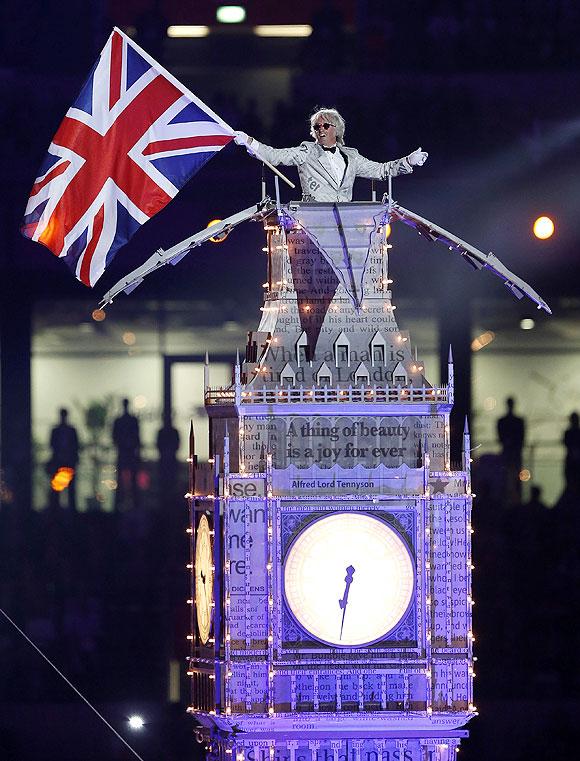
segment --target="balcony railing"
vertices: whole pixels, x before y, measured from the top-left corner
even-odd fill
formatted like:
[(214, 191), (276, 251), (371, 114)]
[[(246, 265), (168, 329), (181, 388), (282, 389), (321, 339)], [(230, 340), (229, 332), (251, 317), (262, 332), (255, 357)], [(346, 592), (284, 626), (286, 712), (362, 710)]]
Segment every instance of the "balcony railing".
[[(258, 404), (315, 403), (451, 403), (448, 386), (436, 387), (385, 387), (360, 385), (345, 387), (292, 387), (288, 386), (250, 389), (239, 389), (237, 400), (242, 405)], [(236, 401), (236, 388), (206, 388), (205, 399), (207, 405), (234, 405)]]

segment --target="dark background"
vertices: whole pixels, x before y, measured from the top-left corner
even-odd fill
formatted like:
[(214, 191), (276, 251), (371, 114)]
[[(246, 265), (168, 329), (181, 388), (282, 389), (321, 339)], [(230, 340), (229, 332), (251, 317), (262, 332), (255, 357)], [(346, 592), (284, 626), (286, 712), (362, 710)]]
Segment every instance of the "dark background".
[[(0, 513), (0, 601), (4, 609), (148, 760), (182, 761), (199, 755), (186, 711), (188, 687), (184, 678), (179, 703), (167, 701), (169, 661), (185, 662), (187, 630), (187, 512), (182, 498), (185, 471), (173, 494), (161, 491), (147, 513), (89, 514), (30, 510), (30, 341), (35, 304), (42, 300), (86, 299), (88, 293), (47, 250), (20, 237), (18, 228), (32, 183), (51, 138), (115, 23), (122, 26), (233, 126), (276, 146), (296, 144), (307, 137), (307, 117), (316, 104), (337, 106), (347, 120), (347, 142), (372, 159), (399, 157), (420, 145), (430, 152), (429, 162), (412, 177), (395, 182), (397, 200), (479, 246), (491, 248), (563, 315), (567, 299), (578, 298), (580, 165), (579, 51), (580, 10), (574, 0), (411, 2), (301, 3), (300, 10), (268, 2), (250, 4), (248, 23), (314, 22), (315, 32), (309, 41), (257, 41), (247, 29), (219, 30), (203, 40), (166, 40), (163, 31), (168, 23), (213, 23), (216, 3), (72, 2), (6, 2), (2, 5), (0, 78), (2, 119), (0, 297), (2, 507)], [(577, 500), (563, 500), (552, 511), (506, 507), (475, 464), (474, 583), (477, 666), (476, 701), (482, 715), (471, 723), (472, 738), (462, 745), (461, 756), (471, 760), (564, 758), (573, 751), (579, 695)], [(133, 757), (12, 627), (0, 617), (0, 757), (1, 761), (121, 759)], [(205, 226), (209, 219), (234, 213), (259, 199), (260, 167), (241, 150), (229, 145), (122, 250), (94, 292), (95, 299), (160, 245), (166, 248)], [(131, 299), (212, 300), (217, 320), (226, 308), (234, 314), (258, 314), (263, 268), (260, 230), (247, 224), (230, 236), (217, 255), (209, 250), (149, 278)], [(470, 409), (470, 301), (502, 292), (497, 280), (472, 273), (463, 263), (420, 242), (413, 258), (393, 260), (398, 295), (419, 300), (426, 289), (437, 296), (443, 362), (450, 340), (454, 346), (458, 384), (457, 421)], [(558, 236), (544, 244), (530, 237), (531, 220), (546, 212), (556, 216)], [(126, 716), (141, 711), (148, 721), (141, 734), (129, 733)], [(358, 181), (355, 198), (369, 198), (369, 184)], [(530, 315), (529, 305), (518, 304), (518, 318)], [(276, 81), (290, 82), (278, 93)]]

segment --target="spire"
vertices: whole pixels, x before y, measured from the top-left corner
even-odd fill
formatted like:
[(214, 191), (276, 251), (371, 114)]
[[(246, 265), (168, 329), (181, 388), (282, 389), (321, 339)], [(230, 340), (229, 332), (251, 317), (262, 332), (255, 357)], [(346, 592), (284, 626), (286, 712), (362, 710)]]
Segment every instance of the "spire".
[(237, 349), (236, 356), (236, 361), (234, 369), (235, 402), (238, 406), (241, 402), (241, 370), (239, 349)]
[(206, 392), (209, 388), (209, 358), (207, 350), (206, 350), (205, 354), (204, 369), (204, 388)]
[(230, 442), (229, 433), (226, 421), (226, 428), (224, 438), (224, 460), (223, 464), (224, 470), (224, 476), (229, 475), (230, 465)]
[(190, 419), (189, 444), (189, 454), (188, 458), (189, 470), (189, 494), (192, 499), (195, 493), (196, 481), (196, 461), (197, 459), (195, 453), (195, 439), (193, 421)]
[(471, 450), (471, 442), (468, 421), (467, 414), (465, 418), (463, 435), (462, 448), (462, 466), (464, 471), (469, 472), (470, 470), (470, 466), (471, 458), (470, 454)]
[(428, 447), (428, 441), (427, 436), (424, 436), (423, 441), (423, 455), (422, 459), (423, 477), (423, 492), (425, 496), (429, 496), (429, 487), (430, 465), (430, 459)]
[(454, 401), (454, 367), (452, 349), (451, 345), (449, 345), (448, 362), (448, 400), (451, 405)]

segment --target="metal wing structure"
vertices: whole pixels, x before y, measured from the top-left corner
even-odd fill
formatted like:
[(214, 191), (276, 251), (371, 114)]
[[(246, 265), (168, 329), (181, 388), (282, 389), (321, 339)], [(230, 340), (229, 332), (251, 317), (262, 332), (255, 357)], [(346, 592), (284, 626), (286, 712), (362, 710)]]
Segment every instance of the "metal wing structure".
[(448, 247), (452, 251), (456, 251), (475, 269), (487, 269), (500, 278), (514, 295), (520, 300), (525, 295), (537, 304), (538, 309), (544, 309), (548, 314), (552, 313), (548, 305), (530, 285), (506, 268), (496, 256), (492, 253), (485, 254), (458, 237), (412, 211), (406, 209), (394, 203), (391, 210), (391, 221), (400, 221), (413, 228), (420, 234), (432, 241), (439, 241)]
[[(375, 245), (374, 236), (379, 224), (401, 222), (411, 227), (430, 241), (439, 241), (452, 251), (457, 251), (474, 269), (487, 269), (502, 280), (518, 300), (526, 296), (542, 309), (551, 314), (549, 306), (530, 285), (513, 273), (492, 253), (484, 253), (465, 241), (416, 213), (395, 203), (360, 204), (356, 203), (307, 203), (294, 202), (281, 207), (266, 197), (261, 202), (225, 219), (219, 223), (199, 232), (168, 250), (159, 249), (142, 265), (123, 278), (103, 296), (100, 306), (104, 307), (122, 292), (130, 293), (151, 273), (168, 263), (174, 265), (196, 247), (215, 237), (228, 234), (235, 226), (249, 219), (264, 219), (276, 210), (280, 212), (292, 223), (303, 228), (312, 242), (322, 253), (347, 291), (356, 309), (361, 307), (363, 299), (363, 280), (370, 254)], [(368, 214), (369, 205), (373, 207), (376, 213)]]
[(176, 265), (189, 253), (195, 248), (213, 238), (217, 238), (228, 235), (231, 230), (239, 224), (260, 215), (264, 208), (271, 202), (268, 198), (263, 201), (223, 220), (216, 224), (199, 232), (177, 244), (168, 250), (159, 249), (140, 266), (121, 279), (108, 291), (104, 295), (100, 303), (101, 308), (111, 303), (121, 293), (130, 293), (141, 284), (146, 276), (168, 264)]

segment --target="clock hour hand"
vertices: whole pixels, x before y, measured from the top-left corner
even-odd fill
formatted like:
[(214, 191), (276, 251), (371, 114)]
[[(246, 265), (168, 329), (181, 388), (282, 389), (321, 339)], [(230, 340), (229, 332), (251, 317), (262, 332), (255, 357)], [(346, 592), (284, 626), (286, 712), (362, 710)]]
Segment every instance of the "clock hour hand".
[(342, 635), (345, 617), (346, 609), (348, 603), (348, 599), (350, 587), (352, 583), (355, 569), (351, 564), (346, 569), (347, 574), (345, 578), (345, 588), (343, 596), (338, 602), (339, 604), (339, 608), (343, 611), (342, 616), (340, 634), (340, 639), (342, 639)]

